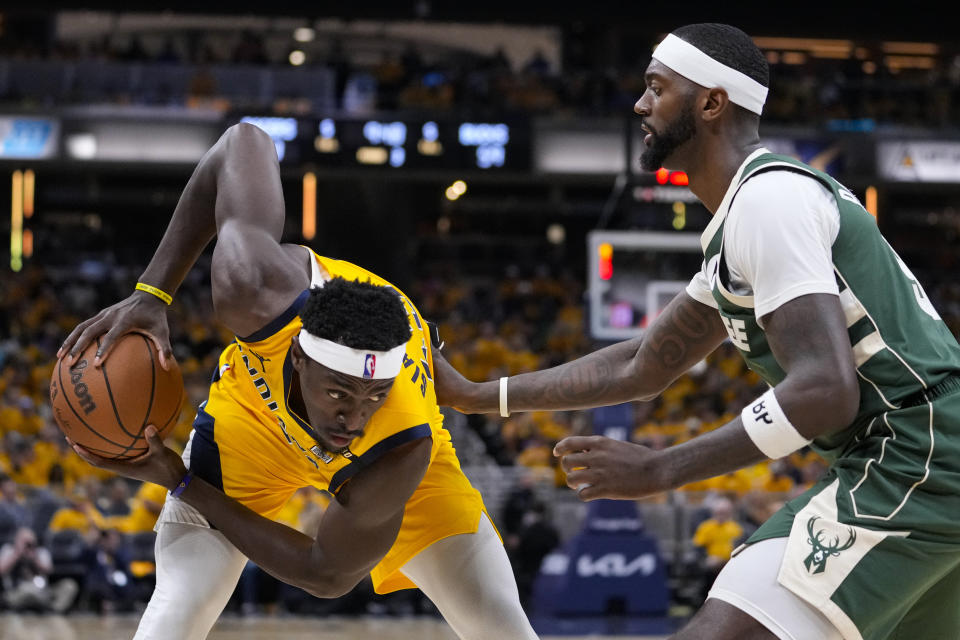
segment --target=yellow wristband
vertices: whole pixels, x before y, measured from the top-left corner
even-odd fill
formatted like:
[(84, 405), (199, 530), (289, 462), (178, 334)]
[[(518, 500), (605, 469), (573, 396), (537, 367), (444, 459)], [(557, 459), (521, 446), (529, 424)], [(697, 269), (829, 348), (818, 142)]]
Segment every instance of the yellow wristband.
[(137, 290), (146, 292), (155, 296), (162, 300), (169, 306), (172, 302), (172, 296), (158, 288), (144, 283), (138, 282), (135, 288)]

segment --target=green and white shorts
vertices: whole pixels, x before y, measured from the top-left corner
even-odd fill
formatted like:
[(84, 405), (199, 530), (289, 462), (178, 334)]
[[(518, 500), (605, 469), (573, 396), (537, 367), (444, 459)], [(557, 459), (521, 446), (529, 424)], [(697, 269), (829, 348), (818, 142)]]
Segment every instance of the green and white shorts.
[[(829, 620), (845, 640), (960, 640), (960, 389), (952, 389), (946, 394), (877, 416), (815, 486), (783, 507), (748, 540), (747, 547), (766, 539), (787, 538), (776, 581)], [(739, 558), (735, 556), (728, 567), (733, 571)], [(801, 633), (795, 638), (821, 638)]]

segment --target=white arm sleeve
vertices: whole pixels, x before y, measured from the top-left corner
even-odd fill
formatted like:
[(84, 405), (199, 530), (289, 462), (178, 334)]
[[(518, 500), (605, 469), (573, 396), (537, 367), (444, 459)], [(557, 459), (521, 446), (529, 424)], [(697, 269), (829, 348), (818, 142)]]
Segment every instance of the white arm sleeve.
[(736, 288), (753, 294), (757, 321), (787, 302), (801, 296), (814, 293), (839, 294), (834, 272), (831, 247), (839, 231), (839, 213), (834, 195), (815, 179), (785, 171), (776, 171), (754, 177), (744, 185), (734, 201), (725, 224), (724, 251), (732, 283)]

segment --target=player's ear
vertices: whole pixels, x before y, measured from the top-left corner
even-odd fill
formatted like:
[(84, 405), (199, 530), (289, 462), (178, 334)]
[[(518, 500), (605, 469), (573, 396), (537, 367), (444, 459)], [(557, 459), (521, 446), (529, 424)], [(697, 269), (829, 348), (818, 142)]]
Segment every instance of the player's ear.
[(706, 99), (702, 109), (702, 118), (707, 121), (712, 121), (719, 117), (725, 111), (729, 108), (730, 101), (727, 93), (725, 89), (719, 87), (715, 87), (706, 91)]
[(306, 360), (306, 356), (300, 345), (298, 336), (294, 336), (292, 340), (291, 357), (291, 361), (295, 370), (302, 373)]

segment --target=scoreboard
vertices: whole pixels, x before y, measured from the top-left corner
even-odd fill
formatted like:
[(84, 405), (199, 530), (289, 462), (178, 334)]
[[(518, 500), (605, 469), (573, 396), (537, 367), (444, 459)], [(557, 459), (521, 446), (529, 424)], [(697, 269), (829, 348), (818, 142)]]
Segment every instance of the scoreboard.
[(529, 121), (519, 118), (503, 121), (466, 120), (443, 118), (366, 119), (330, 117), (306, 118), (263, 116), (241, 116), (236, 121), (253, 123), (269, 134), (274, 141), (282, 165), (308, 164), (339, 167), (380, 167), (388, 170), (406, 168), (448, 170), (529, 170), (531, 162)]

